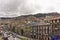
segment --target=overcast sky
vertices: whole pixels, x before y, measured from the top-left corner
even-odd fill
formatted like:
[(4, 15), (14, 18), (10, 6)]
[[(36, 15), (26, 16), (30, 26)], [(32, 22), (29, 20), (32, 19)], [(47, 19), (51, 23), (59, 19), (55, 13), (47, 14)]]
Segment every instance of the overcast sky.
[(0, 17), (5, 16), (3, 17), (9, 16), (7, 17), (14, 16), (24, 15), (31, 14), (41, 13), (54, 12), (59, 12), (60, 14), (60, 0), (0, 0)]

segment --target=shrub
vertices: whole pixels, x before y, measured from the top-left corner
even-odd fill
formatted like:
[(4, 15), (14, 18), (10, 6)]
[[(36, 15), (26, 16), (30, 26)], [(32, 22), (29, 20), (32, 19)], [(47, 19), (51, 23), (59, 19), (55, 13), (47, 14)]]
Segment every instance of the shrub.
[(27, 38), (23, 38), (20, 40), (29, 40)]

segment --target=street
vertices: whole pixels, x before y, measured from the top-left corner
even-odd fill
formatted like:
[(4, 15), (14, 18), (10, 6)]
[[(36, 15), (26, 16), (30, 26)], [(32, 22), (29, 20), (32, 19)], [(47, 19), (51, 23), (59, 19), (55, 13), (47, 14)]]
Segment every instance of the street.
[(9, 28), (8, 27), (4, 27), (4, 25), (0, 27), (1, 28), (0, 32), (2, 36), (1, 36), (4, 40), (4, 38), (8, 38), (8, 40), (20, 40), (24, 38), (27, 38), (29, 40), (37, 40), (35, 39), (30, 38), (23, 36), (22, 36), (10, 31), (8, 31)]
[(8, 39), (9, 40), (22, 40), (20, 38), (16, 37), (17, 36), (10, 34), (12, 33), (7, 32), (3, 32), (2, 38), (3, 37), (7, 37)]
[(17, 37), (17, 36), (10, 32), (4, 27), (0, 27), (0, 37), (2, 40), (6, 40), (4, 39), (9, 40), (21, 40), (21, 39)]

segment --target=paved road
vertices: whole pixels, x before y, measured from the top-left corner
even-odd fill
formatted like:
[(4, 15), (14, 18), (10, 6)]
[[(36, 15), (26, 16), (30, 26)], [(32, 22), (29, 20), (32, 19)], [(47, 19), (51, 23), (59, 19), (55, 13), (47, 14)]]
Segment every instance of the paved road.
[(22, 36), (19, 35), (13, 32), (6, 31), (5, 30), (4, 35), (6, 38), (8, 35), (8, 39), (11, 40), (21, 40), (21, 38), (27, 38), (29, 40), (34, 40), (36, 39), (29, 38)]
[(16, 37), (15, 38), (11, 36), (7, 39), (12, 40), (22, 40)]
[[(15, 33), (11, 32), (8, 31), (8, 28), (4, 27), (2, 27), (3, 29), (3, 34), (4, 32), (5, 36), (9, 36), (8, 39), (11, 40), (15, 40), (13, 39), (17, 40), (21, 40), (21, 38), (27, 38), (29, 40), (33, 40), (33, 39), (22, 36), (19, 35)], [(7, 33), (9, 34), (6, 34)]]
[(27, 38), (29, 40), (36, 40), (38, 39), (34, 39), (23, 36), (17, 34), (13, 32), (10, 32), (15, 35), (17, 36), (15, 37), (22, 38)]
[(16, 36), (11, 34), (8, 32), (4, 32), (4, 37), (8, 37), (8, 40), (21, 40), (21, 39), (16, 37)]

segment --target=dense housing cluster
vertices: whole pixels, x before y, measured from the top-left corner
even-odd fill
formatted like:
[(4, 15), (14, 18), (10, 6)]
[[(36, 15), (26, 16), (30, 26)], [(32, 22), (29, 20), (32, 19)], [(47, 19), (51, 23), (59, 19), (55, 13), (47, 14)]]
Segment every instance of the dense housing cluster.
[(31, 38), (33, 38), (35, 40), (50, 40), (51, 38), (51, 36), (58, 35), (60, 35), (60, 16), (56, 15), (58, 16), (49, 16), (41, 17), (37, 18), (39, 17), (30, 16), (25, 18), (23, 17), (19, 19), (13, 18), (1, 18), (0, 21), (0, 25), (6, 27), (7, 30), (14, 32), (20, 35), (25, 36)]

